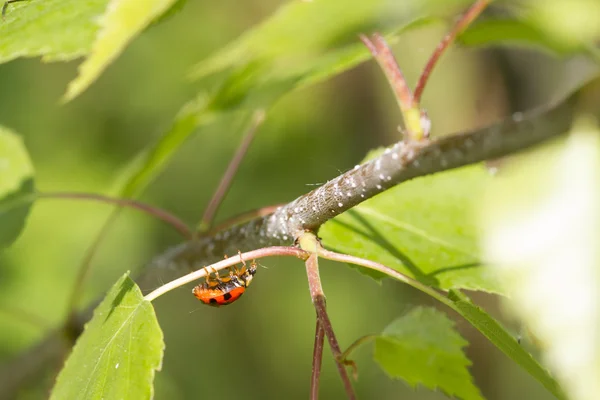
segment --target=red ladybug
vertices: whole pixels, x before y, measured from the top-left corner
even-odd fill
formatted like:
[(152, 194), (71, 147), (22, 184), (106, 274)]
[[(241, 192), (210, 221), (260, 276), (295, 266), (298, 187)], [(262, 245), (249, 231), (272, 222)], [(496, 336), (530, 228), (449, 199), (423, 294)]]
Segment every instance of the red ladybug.
[(251, 282), (257, 269), (256, 263), (253, 261), (248, 269), (245, 264), (240, 269), (230, 270), (229, 276), (223, 278), (216, 271), (214, 279), (208, 274), (204, 283), (193, 288), (193, 293), (199, 300), (208, 305), (217, 307), (230, 304), (237, 300), (245, 291)]

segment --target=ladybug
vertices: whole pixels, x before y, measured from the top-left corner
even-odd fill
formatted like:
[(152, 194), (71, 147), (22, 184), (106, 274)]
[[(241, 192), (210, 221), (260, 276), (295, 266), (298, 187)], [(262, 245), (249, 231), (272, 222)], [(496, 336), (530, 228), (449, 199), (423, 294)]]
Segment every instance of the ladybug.
[(248, 269), (244, 263), (240, 269), (236, 268), (229, 270), (229, 276), (221, 277), (217, 271), (214, 271), (215, 278), (211, 278), (211, 273), (209, 272), (204, 283), (193, 288), (193, 293), (199, 300), (208, 305), (217, 307), (230, 304), (237, 300), (245, 291), (250, 284), (257, 269), (256, 263), (253, 261)]

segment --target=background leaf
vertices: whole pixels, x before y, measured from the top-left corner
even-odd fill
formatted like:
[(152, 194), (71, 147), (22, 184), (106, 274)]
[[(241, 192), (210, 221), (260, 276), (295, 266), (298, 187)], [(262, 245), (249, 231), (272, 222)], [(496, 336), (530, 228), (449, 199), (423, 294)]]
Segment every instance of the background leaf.
[(79, 338), (63, 369), (60, 373), (50, 399), (73, 399), (77, 398), (94, 399), (148, 399), (152, 397), (155, 370), (160, 370), (164, 347), (162, 331), (159, 326), (151, 303), (144, 300), (140, 290), (126, 274), (115, 284), (101, 304), (96, 308), (93, 318), (86, 326), (84, 332)]
[(34, 171), (28, 154), (21, 137), (5, 127), (0, 127), (0, 247), (6, 246), (16, 239), (23, 227), (32, 201), (34, 189), (33, 179)]
[[(462, 288), (499, 293), (503, 292), (495, 278), (479, 262), (476, 223), (471, 211), (475, 196), (490, 178), (489, 172), (480, 164), (413, 180), (391, 189), (355, 207), (351, 210), (326, 223), (318, 233), (326, 246), (340, 252), (376, 261), (417, 279), (427, 285), (443, 289)], [(360, 268), (360, 270), (376, 278), (383, 278), (381, 274), (375, 275)]]
[(465, 399), (482, 399), (480, 392), (474, 384), (467, 367), (471, 364), (461, 349), (469, 343), (454, 330), (452, 321), (447, 318), (445, 314), (431, 308), (418, 307), (391, 323), (375, 341), (375, 359), (390, 376), (403, 379), (412, 386), (421, 384), (431, 389), (439, 388), (450, 396)]
[[(482, 203), (481, 221), (486, 258), (495, 266), (494, 270), (510, 289), (511, 301), (506, 302), (507, 308), (523, 321), (542, 353), (544, 360), (559, 380), (570, 398), (588, 400), (595, 399), (600, 391), (600, 349), (598, 341), (600, 298), (597, 293), (600, 283), (600, 252), (598, 246), (600, 239), (600, 129), (597, 118), (581, 114), (576, 121), (568, 138), (541, 148), (525, 157), (514, 157), (491, 186)], [(585, 99), (597, 113), (600, 90), (596, 84), (596, 95)]]
[(449, 1), (433, 0), (420, 1), (414, 0), (405, 1), (400, 3), (383, 0), (376, 0), (368, 2), (353, 0), (343, 2), (332, 0), (315, 2), (306, 2), (292, 1), (283, 5), (269, 18), (255, 28), (250, 30), (203, 62), (193, 68), (192, 77), (199, 78), (227, 68), (244, 65), (258, 61), (263, 62), (286, 60), (284, 65), (288, 68), (311, 60), (315, 55), (324, 54), (330, 50), (356, 42), (358, 33), (369, 33), (376, 30), (387, 31), (395, 26), (403, 26), (424, 16), (427, 10), (429, 17), (449, 14), (470, 2), (463, 0), (453, 0)]
[(502, 45), (532, 47), (550, 52), (557, 55), (565, 56), (581, 50), (581, 47), (569, 47), (554, 40), (529, 21), (525, 20), (511, 19), (506, 18), (504, 19), (488, 19), (476, 22), (460, 35), (458, 39), (461, 44), (469, 46), (485, 46)]
[(30, 0), (11, 4), (7, 8), (6, 18), (0, 23), (0, 62), (5, 62), (20, 57), (28, 57), (43, 56), (44, 61), (68, 61), (87, 54), (90, 50), (98, 29), (96, 20), (104, 11), (109, 0)]
[(154, 19), (160, 16), (174, 4), (177, 0), (146, 0), (142, 1), (120, 0), (111, 0), (104, 15), (100, 19), (101, 27), (94, 42), (90, 55), (80, 67), (78, 77), (69, 84), (65, 98), (69, 100), (75, 97), (87, 88), (124, 49), (130, 41), (149, 25)]

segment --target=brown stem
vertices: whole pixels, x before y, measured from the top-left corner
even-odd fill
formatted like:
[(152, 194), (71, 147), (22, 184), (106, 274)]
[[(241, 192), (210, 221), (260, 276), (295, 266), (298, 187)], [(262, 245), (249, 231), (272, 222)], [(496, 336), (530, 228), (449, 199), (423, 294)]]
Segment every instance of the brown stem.
[(451, 307), (454, 307), (453, 303), (443, 294), (435, 289), (420, 282), (384, 265), (371, 260), (361, 258), (345, 254), (338, 253), (324, 249), (323, 247), (319, 246), (318, 253), (320, 257), (331, 260), (341, 262), (357, 265), (377, 271), (381, 272), (392, 278), (405, 283), (422, 292), (430, 296)]
[(393, 90), (403, 118), (405, 127), (405, 140), (410, 141), (421, 141), (428, 138), (431, 124), (425, 112), (421, 111), (417, 102), (413, 96), (405, 78), (389, 46), (380, 34), (376, 33), (372, 35), (373, 41), (371, 41), (365, 36), (361, 34), (360, 38), (370, 51), (380, 66)]
[(360, 39), (370, 51), (384, 72), (390, 85), (394, 91), (398, 104), (403, 112), (409, 109), (413, 108), (413, 96), (405, 78), (389, 46), (384, 39), (379, 33), (372, 34), (372, 41), (364, 35), (360, 35)]
[(318, 257), (316, 253), (312, 253), (306, 261), (306, 267), (311, 298), (316, 309), (317, 317), (321, 324), (328, 341), (334, 357), (337, 368), (344, 385), (345, 390), (349, 399), (356, 399), (354, 391), (344, 363), (340, 362), (342, 353), (334, 333), (332, 325), (326, 310), (326, 303), (320, 279), (318, 264)]
[(414, 102), (419, 103), (423, 92), (429, 77), (433, 69), (442, 55), (459, 34), (463, 32), (483, 11), (489, 4), (491, 0), (477, 0), (459, 19), (450, 31), (443, 38), (436, 48), (425, 66), (416, 86), (414, 93)]
[(310, 400), (318, 400), (319, 391), (320, 375), (321, 371), (324, 341), (325, 332), (323, 328), (319, 318), (316, 318), (316, 328), (313, 355), (312, 370), (311, 379), (310, 396)]
[(376, 335), (367, 335), (362, 337), (361, 337), (353, 342), (343, 353), (341, 356), (341, 361), (343, 362), (347, 362), (350, 355), (354, 350), (363, 344), (367, 342), (372, 340), (378, 336)]
[(251, 124), (237, 150), (230, 162), (212, 198), (209, 203), (199, 224), (199, 232), (206, 232), (212, 225), (216, 213), (230, 187), (234, 177), (255, 136), (255, 134), (265, 118), (265, 110), (257, 110), (253, 115)]
[(161, 220), (171, 226), (181, 234), (185, 239), (190, 240), (193, 238), (193, 233), (185, 223), (173, 214), (161, 209), (138, 201), (127, 199), (114, 198), (98, 194), (89, 193), (67, 192), (50, 192), (48, 193), (39, 193), (38, 197), (42, 199), (62, 199), (85, 200), (89, 200), (112, 204), (124, 207), (128, 207), (145, 213)]
[(285, 204), (277, 204), (275, 205), (269, 206), (243, 213), (233, 217), (217, 225), (213, 226), (210, 230), (206, 232), (203, 236), (212, 236), (218, 232), (223, 231), (233, 226), (256, 218), (263, 217), (267, 215), (271, 214), (279, 208)]

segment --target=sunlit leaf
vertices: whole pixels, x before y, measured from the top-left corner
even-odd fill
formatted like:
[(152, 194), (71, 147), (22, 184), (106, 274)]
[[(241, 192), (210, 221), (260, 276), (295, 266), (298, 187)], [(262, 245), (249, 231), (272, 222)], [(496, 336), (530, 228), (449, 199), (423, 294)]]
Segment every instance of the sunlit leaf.
[(471, 302), (469, 298), (460, 292), (455, 290), (450, 290), (448, 298), (453, 302), (453, 308), (458, 312), (496, 346), (510, 358), (522, 367), (556, 397), (564, 400), (564, 396), (558, 384), (548, 372), (518, 343), (516, 339), (512, 336), (494, 319), (482, 309)]
[[(420, 178), (404, 183), (360, 204), (347, 212), (326, 223), (319, 232), (326, 246), (340, 252), (376, 261), (393, 268), (426, 284), (443, 289), (462, 288), (501, 293), (502, 289), (494, 278), (479, 261), (476, 222), (472, 211), (476, 195), (491, 176), (484, 166), (476, 165)], [(367, 270), (360, 270), (376, 278), (383, 278), (381, 274), (374, 275)]]
[(158, 323), (151, 303), (143, 299), (141, 291), (126, 275), (115, 284), (101, 304), (96, 308), (93, 318), (86, 326), (84, 332), (79, 338), (63, 369), (60, 373), (50, 399), (148, 399), (152, 398), (155, 371), (160, 369), (164, 350), (163, 335)]
[(546, 361), (571, 399), (595, 399), (600, 391), (600, 349), (598, 338), (600, 299), (600, 253), (598, 245), (600, 238), (600, 132), (596, 119), (582, 115), (576, 122), (570, 135), (567, 139), (516, 160), (505, 169), (486, 195), (481, 217), (487, 259), (496, 266), (495, 270), (504, 282), (512, 297), (507, 306), (523, 321), (541, 349)]
[(0, 62), (5, 62), (20, 57), (27, 57), (42, 56), (45, 61), (62, 61), (71, 60), (87, 54), (90, 50), (98, 29), (96, 20), (104, 11), (109, 0), (30, 0), (8, 4), (6, 16), (0, 23)]
[(116, 57), (121, 53), (131, 40), (147, 27), (152, 21), (168, 10), (178, 0), (146, 0), (142, 1), (122, 0), (110, 0), (106, 12), (99, 20), (100, 28), (92, 47), (90, 55), (79, 68), (79, 76), (70, 83), (65, 96), (66, 101), (74, 98), (89, 86)]
[(34, 190), (33, 180), (34, 170), (21, 137), (6, 128), (0, 127), (0, 247), (5, 246), (15, 240), (23, 227), (30, 208)]
[(471, 363), (461, 349), (469, 343), (454, 330), (453, 323), (446, 315), (432, 308), (423, 308), (419, 307), (391, 323), (375, 341), (375, 359), (387, 374), (395, 378), (401, 378), (412, 386), (420, 384), (431, 389), (440, 389), (450, 396), (457, 397), (463, 399), (483, 399), (467, 368)]

